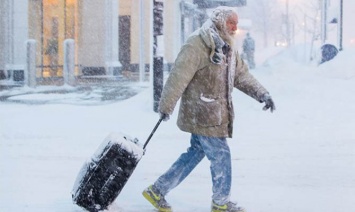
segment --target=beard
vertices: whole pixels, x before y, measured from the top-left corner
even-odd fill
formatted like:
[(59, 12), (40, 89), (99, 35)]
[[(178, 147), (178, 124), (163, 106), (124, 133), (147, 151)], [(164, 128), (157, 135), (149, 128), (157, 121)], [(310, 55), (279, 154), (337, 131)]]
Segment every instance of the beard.
[(219, 32), (220, 37), (232, 48), (236, 47), (234, 46), (235, 44), (235, 40), (234, 42), (236, 33), (235, 31), (230, 31), (225, 28), (227, 27), (224, 27), (220, 30), (218, 30)]
[(232, 49), (236, 50), (238, 48), (235, 46), (236, 42), (235, 39), (236, 35), (236, 31), (234, 31), (228, 30), (228, 29), (225, 22), (216, 22), (218, 23), (213, 23), (212, 27), (213, 27), (218, 34), (224, 42), (226, 42)]

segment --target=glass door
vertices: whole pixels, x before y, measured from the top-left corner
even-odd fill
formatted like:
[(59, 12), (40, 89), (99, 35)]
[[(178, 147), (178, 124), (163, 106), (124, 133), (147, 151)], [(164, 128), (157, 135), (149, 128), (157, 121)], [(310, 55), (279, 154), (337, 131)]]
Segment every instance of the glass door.
[(29, 29), (31, 37), (37, 40), (37, 63), (40, 74), (40, 77), (45, 78), (55, 78), (63, 76), (63, 51), (64, 53), (63, 44), (64, 40), (70, 38), (76, 40), (77, 35), (76, 31), (77, 25), (77, 0), (30, 0), (29, 11), (30, 16)]
[(62, 55), (63, 49), (62, 45), (64, 38), (64, 9), (64, 0), (43, 0), (42, 9), (43, 18), (42, 23), (42, 28), (43, 32), (42, 37), (42, 55), (43, 60), (42, 69), (42, 77), (57, 77), (62, 76), (62, 69), (63, 59)]

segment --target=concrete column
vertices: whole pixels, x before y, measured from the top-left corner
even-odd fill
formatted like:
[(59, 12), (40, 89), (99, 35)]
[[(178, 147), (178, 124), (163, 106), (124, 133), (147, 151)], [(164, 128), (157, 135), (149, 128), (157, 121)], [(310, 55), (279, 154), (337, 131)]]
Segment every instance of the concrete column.
[(75, 69), (75, 43), (73, 39), (66, 39), (64, 42), (64, 61), (63, 72), (64, 84), (71, 85), (71, 86), (75, 85), (75, 77), (74, 73)]
[(328, 0), (322, 0), (321, 3), (322, 3), (321, 8), (321, 43), (322, 45), (326, 43), (327, 39), (327, 30), (328, 32), (327, 26), (328, 22), (327, 18), (328, 8)]
[(5, 67), (5, 73), (11, 75), (11, 79), (15, 81), (23, 81), (25, 77), (24, 71), (25, 67), (26, 59), (25, 48), (24, 44), (28, 38), (28, 0), (19, 1), (11, 0), (1, 0), (4, 8), (4, 16), (2, 13), (1, 18), (4, 18), (3, 22), (4, 26), (3, 27), (5, 39), (4, 45), (3, 49), (6, 54), (4, 59)]
[(121, 66), (120, 62), (118, 60), (119, 55), (118, 40), (118, 15), (119, 17), (118, 10), (118, 0), (105, 0), (105, 61), (106, 71), (107, 75), (112, 76), (117, 72)]
[(14, 45), (13, 41), (14, 37), (14, 22), (13, 24), (14, 16), (14, 11), (13, 2), (9, 0), (4, 0), (3, 4), (5, 5), (5, 28), (4, 26), (5, 42), (4, 51), (6, 52), (5, 59), (5, 73), (7, 77), (11, 77), (12, 75), (11, 73), (13, 69), (14, 57), (13, 51), (14, 49)]
[(145, 71), (145, 58), (144, 51), (145, 47), (144, 42), (144, 34), (145, 36), (144, 27), (145, 22), (144, 7), (144, 0), (140, 0), (139, 5), (139, 45), (139, 81), (143, 83)]
[(121, 65), (118, 60), (118, 8), (118, 0), (91, 0), (89, 1), (82, 1), (81, 15), (82, 15), (81, 31), (80, 36), (81, 36), (78, 59), (83, 66), (83, 75), (101, 75), (105, 73), (108, 77), (113, 75)]
[(36, 87), (36, 40), (30, 39), (26, 41), (26, 58), (25, 77), (25, 84), (29, 85), (28, 86), (33, 88)]

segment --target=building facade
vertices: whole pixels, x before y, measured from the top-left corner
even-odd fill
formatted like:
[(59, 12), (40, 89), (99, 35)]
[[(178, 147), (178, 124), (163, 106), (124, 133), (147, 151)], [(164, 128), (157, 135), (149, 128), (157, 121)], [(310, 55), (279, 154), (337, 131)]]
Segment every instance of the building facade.
[[(23, 0), (19, 1), (13, 0), (0, 0), (0, 81), (8, 80), (18, 82), (24, 81), (26, 73), (26, 65), (27, 59), (26, 42), (34, 39), (36, 48), (36, 79), (41, 82), (47, 81), (52, 82), (63, 77), (64, 55), (64, 40), (73, 39), (75, 43), (75, 73), (76, 78), (98, 76), (114, 77), (138, 72), (140, 63), (144, 62), (145, 70), (149, 70), (149, 66), (152, 56), (152, 39), (153, 1), (162, 1), (164, 5), (163, 20), (162, 52), (167, 69), (173, 63), (180, 47), (189, 34), (199, 27), (206, 18), (206, 10), (210, 7), (202, 2), (208, 2), (215, 4), (212, 0), (203, 1), (195, 0), (153, 0), (149, 1), (139, 0)], [(234, 0), (226, 2), (240, 2)]]

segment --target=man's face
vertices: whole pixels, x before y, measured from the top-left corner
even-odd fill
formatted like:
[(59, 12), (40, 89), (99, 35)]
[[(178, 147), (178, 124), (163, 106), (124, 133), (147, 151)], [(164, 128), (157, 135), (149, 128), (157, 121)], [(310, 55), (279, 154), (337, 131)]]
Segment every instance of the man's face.
[(236, 14), (233, 14), (227, 18), (226, 23), (226, 30), (229, 35), (233, 36), (236, 32), (237, 31), (238, 17)]

